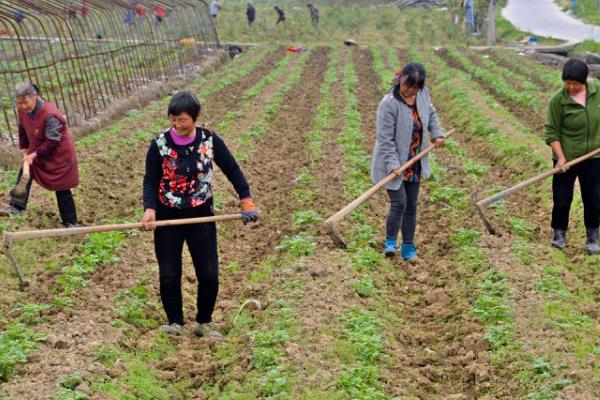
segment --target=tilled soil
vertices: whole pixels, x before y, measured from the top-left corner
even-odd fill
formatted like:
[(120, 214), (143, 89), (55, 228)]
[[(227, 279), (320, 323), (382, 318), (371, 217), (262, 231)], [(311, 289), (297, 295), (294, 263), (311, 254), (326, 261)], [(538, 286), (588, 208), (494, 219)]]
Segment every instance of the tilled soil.
[[(263, 208), (260, 222), (249, 229), (222, 232), (222, 236), (227, 236), (227, 240), (222, 240), (220, 248), (225, 260), (237, 261), (244, 267), (232, 274), (223, 272), (216, 319), (223, 320), (225, 316), (232, 316), (244, 300), (251, 297), (260, 300), (262, 304), (268, 306), (269, 302), (267, 293), (273, 283), (269, 280), (254, 284), (248, 284), (248, 275), (259, 267), (259, 262), (270, 257), (278, 257), (275, 248), (286, 234), (291, 235), (290, 214), (301, 207), (291, 194), (295, 186), (295, 178), (299, 175), (301, 167), (309, 165), (306, 149), (306, 135), (312, 124), (312, 116), (320, 98), (318, 90), (306, 91), (307, 87), (318, 87), (323, 79), (327, 61), (327, 49), (317, 49), (306, 64), (299, 84), (286, 95), (286, 101), (279, 111), (269, 122), (266, 134), (251, 144), (251, 155), (244, 166), (244, 173), (250, 177), (253, 196)], [(216, 369), (215, 374), (205, 374), (195, 380), (197, 384), (219, 382), (222, 386), (232, 380), (244, 382), (244, 365), (248, 365), (251, 349), (247, 342), (238, 348), (234, 359), (219, 368), (219, 361), (214, 352), (206, 352), (207, 341), (185, 338), (179, 341), (177, 357), (184, 360), (201, 351), (205, 352), (201, 362), (211, 365)], [(230, 322), (223, 322), (219, 324), (226, 332), (230, 326)], [(218, 371), (234, 369), (225, 375), (220, 375)], [(336, 170), (323, 174), (327, 176)]]
[[(88, 278), (87, 288), (75, 295), (73, 305), (62, 312), (46, 316), (43, 331), (49, 333), (49, 340), (41, 344), (40, 349), (28, 363), (21, 368), (20, 375), (1, 388), (3, 392), (19, 398), (43, 399), (49, 397), (58, 380), (69, 373), (80, 371), (96, 374), (102, 369), (92, 363), (94, 357), (93, 350), (100, 345), (104, 346), (116, 343), (120, 336), (118, 329), (112, 327), (110, 323), (117, 316), (114, 309), (115, 296), (122, 290), (133, 286), (146, 276), (155, 281), (154, 268), (146, 265), (154, 265), (151, 235), (145, 234), (134, 234), (118, 252), (120, 259), (118, 263), (100, 268)], [(90, 175), (83, 177), (81, 193), (90, 194), (90, 200), (78, 201), (83, 206), (78, 209), (81, 215), (97, 215), (119, 217), (126, 216), (130, 218), (139, 204), (141, 181), (147, 143), (141, 143), (129, 149), (127, 159), (110, 157), (87, 146), (78, 156), (87, 164), (91, 164)], [(274, 52), (269, 55), (257, 69), (255, 73), (212, 95), (210, 99), (219, 99), (230, 108), (235, 108), (235, 96), (230, 94), (249, 88), (272, 68), (283, 52)], [(39, 272), (31, 285), (28, 301), (46, 302), (51, 300), (55, 274)], [(222, 116), (206, 106), (200, 119), (206, 122), (217, 121)], [(118, 193), (113, 197), (104, 189), (99, 189), (105, 196), (97, 196), (94, 188), (110, 187), (110, 193)], [(33, 211), (28, 219), (34, 222), (44, 217)], [(164, 109), (148, 117), (163, 119)], [(51, 260), (65, 254), (61, 252), (46, 258)], [(117, 201), (120, 206), (114, 212), (113, 207)], [(140, 129), (140, 126), (130, 126), (130, 130)], [(31, 201), (40, 201), (35, 195)], [(43, 193), (37, 192), (38, 197), (43, 197)]]
[[(416, 242), (419, 253), (419, 260), (408, 265), (398, 260), (397, 265), (405, 274), (405, 282), (395, 282), (387, 293), (386, 303), (401, 305), (403, 326), (393, 328), (395, 340), (390, 342), (388, 350), (394, 360), (394, 368), (385, 374), (390, 393), (399, 396), (416, 396), (420, 398), (443, 398), (450, 395), (472, 393), (476, 378), (474, 371), (486, 369), (486, 361), (479, 362), (473, 348), (480, 340), (482, 327), (464, 312), (471, 295), (464, 284), (464, 278), (459, 271), (452, 268), (448, 231), (439, 228), (453, 226), (450, 215), (441, 211), (439, 205), (428, 201), (427, 184), (423, 184), (420, 196), (419, 224), (417, 229)], [(365, 52), (357, 52), (356, 60), (359, 77), (360, 108), (365, 132), (370, 132), (369, 143), (374, 144), (375, 120), (377, 106), (382, 96), (374, 83), (376, 79), (370, 67), (370, 55)], [(380, 225), (382, 230), (388, 201), (382, 193), (369, 208), (379, 212), (373, 216), (381, 221)], [(436, 156), (440, 164), (447, 165), (451, 162), (441, 150)], [(449, 171), (448, 180), (454, 182), (462, 181), (458, 172)], [(465, 217), (465, 224), (473, 223), (473, 216)], [(400, 60), (409, 60), (405, 53), (401, 53)]]
[[(263, 215), (259, 223), (244, 227), (236, 223), (219, 225), (221, 265), (238, 262), (242, 267), (234, 272), (222, 270), (220, 292), (214, 318), (217, 327), (227, 333), (232, 326), (231, 319), (246, 298), (257, 298), (267, 308), (282, 295), (283, 285), (294, 279), (304, 279), (304, 295), (294, 301), (300, 335), (285, 346), (285, 361), (294, 365), (307, 386), (333, 390), (343, 365), (326, 357), (339, 333), (342, 315), (355, 304), (373, 308), (379, 301), (388, 304), (400, 324), (384, 326), (386, 360), (379, 369), (387, 393), (394, 396), (427, 399), (521, 398), (527, 394), (521, 390), (516, 366), (491, 363), (489, 345), (483, 337), (485, 329), (471, 312), (478, 283), (469, 267), (457, 264), (449, 234), (460, 227), (478, 228), (482, 226), (473, 208), (459, 215), (441, 203), (431, 201), (428, 183), (422, 184), (416, 241), (420, 258), (410, 264), (394, 259), (392, 272), (373, 271), (375, 282), (386, 289), (372, 299), (361, 299), (346, 287), (356, 274), (348, 264), (348, 253), (334, 248), (327, 237), (317, 238), (317, 254), (302, 259), (302, 271), (280, 270), (258, 283), (250, 283), (250, 275), (270, 259), (280, 257), (275, 248), (284, 236), (295, 232), (290, 223), (292, 212), (307, 208), (293, 196), (301, 168), (307, 167), (318, 181), (310, 188), (318, 192), (311, 207), (325, 218), (348, 201), (343, 194), (343, 151), (335, 141), (345, 123), (342, 115), (344, 99), (338, 84), (331, 90), (337, 114), (325, 139), (323, 157), (318, 163), (311, 163), (306, 147), (328, 60), (328, 49), (316, 49), (304, 67), (300, 83), (290, 90), (280, 110), (268, 120), (266, 133), (245, 145), (235, 139), (257, 121), (263, 105), (276, 91), (280, 81), (274, 82), (246, 109), (240, 110), (239, 96), (270, 71), (284, 52), (278, 50), (267, 57), (254, 73), (211, 95), (203, 104), (202, 122), (213, 127), (230, 111), (239, 112), (230, 128), (220, 133), (233, 151), (246, 145), (249, 157), (241, 164)], [(121, 261), (104, 267), (88, 277), (88, 287), (74, 296), (74, 304), (59, 313), (48, 312), (43, 328), (51, 336), (0, 392), (13, 398), (50, 399), (59, 379), (76, 371), (91, 377), (113, 379), (127, 373), (127, 364), (111, 371), (93, 360), (96, 347), (116, 344), (134, 353), (151, 347), (155, 330), (135, 330), (125, 335), (110, 323), (118, 317), (114, 301), (119, 292), (147, 279), (158, 298), (155, 261), (149, 233), (129, 234), (126, 244), (118, 251)], [(137, 143), (125, 157), (118, 157), (89, 146), (79, 155), (89, 166), (80, 195), (86, 200), (81, 212), (86, 222), (109, 216), (113, 218), (130, 217), (139, 206), (139, 194), (146, 143)], [(527, 351), (535, 353), (543, 338), (558, 348), (569, 348), (560, 332), (531, 324), (533, 307), (542, 300), (532, 287), (539, 280), (541, 265), (552, 263), (552, 256), (543, 254), (547, 231), (536, 227), (531, 238), (540, 261), (527, 269), (509, 252), (515, 240), (506, 221), (493, 219), (503, 233), (503, 237), (484, 237), (483, 252), (491, 266), (511, 277), (517, 332)], [(204, 398), (202, 387), (246, 381), (250, 367), (251, 339), (243, 334), (225, 339), (236, 344), (236, 353), (225, 362), (218, 355), (221, 344), (191, 337), (191, 332), (174, 340), (178, 348), (169, 358), (153, 364), (170, 383), (184, 384), (191, 398)], [(446, 169), (444, 184), (467, 191), (474, 200), (493, 185), (511, 186), (519, 167), (502, 168), (492, 162), (495, 156), (482, 139), (458, 134), (454, 138), (466, 148), (468, 156), (489, 167), (489, 174), (476, 181), (466, 176), (460, 159), (446, 151), (436, 151), (436, 161)], [(350, 53), (360, 80), (356, 89), (363, 126), (365, 150), (371, 153), (375, 138), (376, 109), (382, 96), (369, 51), (356, 49)], [(549, 219), (548, 210), (539, 210), (536, 195), (518, 194), (505, 204), (509, 213), (536, 224)], [(46, 302), (52, 299), (56, 273), (40, 272), (23, 298), (30, 302)], [(48, 226), (55, 199), (37, 191), (31, 201), (41, 205), (32, 211), (25, 224), (36, 227)], [(384, 222), (388, 204), (384, 191), (370, 200), (363, 213), (380, 229), (379, 240), (383, 239)], [(184, 274), (186, 316), (191, 326), (194, 313), (195, 281), (188, 257)], [(224, 212), (237, 211), (237, 201), (224, 176), (217, 177), (217, 191), (224, 192)], [(594, 389), (576, 380), (577, 390), (567, 388), (562, 395), (563, 399), (593, 398)], [(75, 240), (48, 257), (48, 261), (60, 262), (82, 243)], [(452, 128), (452, 117), (443, 103), (435, 103), (436, 94), (431, 94), (446, 129)], [(571, 375), (591, 382), (595, 379), (579, 361), (564, 357), (580, 369)], [(585, 279), (572, 269), (568, 282), (595, 285), (593, 277)], [(251, 312), (259, 325), (273, 323), (259, 311)], [(566, 254), (573, 263), (582, 260), (572, 248)], [(600, 323), (600, 316), (591, 309), (581, 310)], [(346, 221), (339, 227), (342, 233), (349, 231), (352, 222)], [(155, 310), (152, 316), (161, 322), (163, 311)], [(162, 109), (148, 118), (162, 118)], [(401, 62), (408, 59), (405, 53), (400, 53)], [(527, 340), (530, 332), (539, 339)], [(141, 129), (131, 125), (126, 131)]]

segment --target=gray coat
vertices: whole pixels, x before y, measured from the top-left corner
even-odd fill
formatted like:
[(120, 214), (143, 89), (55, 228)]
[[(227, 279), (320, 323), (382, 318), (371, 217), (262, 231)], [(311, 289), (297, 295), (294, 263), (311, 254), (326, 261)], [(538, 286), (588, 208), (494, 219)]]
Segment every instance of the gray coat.
[[(397, 98), (390, 92), (384, 96), (379, 105), (377, 115), (377, 136), (374, 148), (371, 166), (371, 179), (375, 184), (390, 174), (393, 170), (397, 169), (408, 160), (412, 135), (413, 124), (412, 119), (412, 110)], [(425, 88), (418, 92), (416, 102), (419, 115), (424, 129), (422, 141), (424, 148), (433, 139), (445, 136), (437, 118), (435, 107), (431, 102), (428, 90)], [(432, 174), (427, 155), (421, 161), (422, 178), (427, 179)], [(402, 184), (402, 176), (387, 184), (385, 189), (398, 190)]]

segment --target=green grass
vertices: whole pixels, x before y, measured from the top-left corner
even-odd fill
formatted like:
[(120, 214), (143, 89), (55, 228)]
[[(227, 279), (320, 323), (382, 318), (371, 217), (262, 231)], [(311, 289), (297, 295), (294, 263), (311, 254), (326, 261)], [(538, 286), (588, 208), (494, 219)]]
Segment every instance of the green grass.
[(123, 291), (117, 296), (116, 303), (117, 307), (116, 309), (119, 316), (123, 321), (137, 328), (144, 329), (149, 329), (157, 326), (158, 322), (151, 316), (157, 314), (159, 307), (155, 300), (155, 295), (149, 292), (147, 279), (130, 288)]
[[(514, 77), (516, 74), (504, 68), (494, 65), (492, 61), (482, 58), (481, 62), (485, 65), (481, 67), (474, 63), (466, 54), (470, 53), (468, 50), (450, 45), (446, 47), (448, 56), (458, 63), (464, 70), (475, 78), (483, 82), (488, 90), (503, 100), (511, 103), (515, 103), (523, 107), (530, 108), (540, 111), (543, 107), (535, 86), (531, 85), (527, 86), (523, 89), (519, 90), (515, 88), (506, 80), (506, 76)], [(521, 80), (522, 83), (526, 83), (526, 80)]]
[(292, 257), (296, 258), (304, 256), (308, 256), (314, 254), (316, 247), (316, 243), (314, 242), (314, 238), (304, 233), (300, 233), (293, 236), (284, 236), (279, 246), (275, 247), (278, 250), (286, 253)]
[(323, 218), (319, 216), (317, 212), (313, 210), (308, 210), (304, 211), (295, 211), (292, 217), (293, 221), (292, 224), (293, 228), (297, 230), (308, 227), (314, 226), (322, 222)]
[[(591, 24), (600, 25), (600, 9), (598, 8), (598, 4), (596, 0), (578, 0), (577, 3), (576, 14), (577, 18), (579, 18)], [(565, 11), (572, 10), (572, 2), (569, 0), (556, 0), (562, 6)]]
[(377, 266), (382, 265), (387, 262), (386, 258), (384, 257), (382, 253), (371, 248), (358, 248), (352, 258), (351, 263), (353, 267), (359, 271), (370, 270), (374, 270)]
[(16, 303), (13, 308), (10, 314), (14, 314), (18, 315), (18, 320), (23, 323), (27, 325), (34, 325), (43, 322), (41, 315), (44, 312), (50, 309), (53, 306), (49, 304), (32, 304)]
[(347, 314), (345, 318), (346, 328), (344, 334), (347, 341), (354, 350), (354, 362), (346, 366), (337, 385), (337, 390), (344, 395), (354, 399), (387, 399), (378, 371), (380, 362), (384, 354), (382, 330), (383, 324), (372, 312), (362, 310), (355, 306)]
[(576, 51), (581, 52), (591, 52), (595, 53), (600, 54), (600, 43), (597, 42), (592, 40), (585, 40), (585, 41), (578, 45), (576, 49)]
[(354, 92), (354, 88), (358, 83), (358, 77), (352, 62), (347, 60), (344, 70), (344, 82), (342, 86), (342, 91), (346, 100), (346, 105), (344, 113), (344, 117), (346, 124), (338, 139), (338, 143), (342, 145), (344, 152), (344, 163), (346, 167), (345, 189), (349, 196), (355, 198), (364, 192), (370, 185), (369, 175), (370, 161), (370, 157), (364, 149), (364, 135), (362, 132), (362, 119), (358, 107), (358, 99)]
[(315, 116), (313, 120), (313, 126), (308, 135), (307, 149), (312, 162), (316, 162), (321, 159), (323, 151), (324, 135), (326, 135), (333, 122), (335, 115), (331, 92), (333, 86), (337, 81), (337, 67), (340, 61), (340, 52), (336, 49), (331, 49), (329, 56), (329, 60), (325, 74), (324, 80), (320, 87), (321, 101), (317, 107)]
[(514, 217), (509, 219), (509, 224), (513, 233), (522, 238), (527, 239), (531, 239), (535, 226), (531, 223), (521, 218)]
[(32, 352), (37, 349), (37, 343), (45, 339), (43, 335), (33, 332), (26, 324), (12, 322), (4, 330), (0, 332), (0, 382), (7, 382), (13, 374), (17, 365), (26, 363), (28, 355)]
[(353, 291), (361, 297), (365, 298), (372, 297), (377, 291), (375, 284), (372, 278), (368, 277), (364, 277), (354, 280), (351, 284)]
[(141, 351), (130, 352), (120, 348), (101, 348), (96, 350), (96, 360), (107, 366), (114, 366), (117, 362), (122, 363), (126, 366), (126, 372), (115, 378), (97, 377), (92, 380), (91, 385), (94, 396), (110, 396), (117, 400), (171, 400), (175, 398), (184, 398), (184, 394), (178, 386), (161, 378), (158, 368), (153, 367), (168, 355), (173, 353), (176, 345), (164, 334), (158, 334), (153, 339), (150, 349)]
[(97, 267), (103, 264), (113, 263), (119, 260), (115, 253), (125, 240), (125, 233), (119, 231), (115, 232), (99, 233), (91, 235), (88, 240), (84, 245), (80, 253), (74, 260), (72, 265), (62, 268), (62, 274), (56, 279), (65, 295), (70, 295), (77, 290), (86, 287), (85, 276), (96, 271)]

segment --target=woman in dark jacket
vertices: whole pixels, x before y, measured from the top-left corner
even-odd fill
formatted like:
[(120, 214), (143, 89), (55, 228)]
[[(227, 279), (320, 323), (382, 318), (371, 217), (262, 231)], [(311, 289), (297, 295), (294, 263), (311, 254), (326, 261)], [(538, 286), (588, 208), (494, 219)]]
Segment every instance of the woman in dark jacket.
[[(195, 125), (201, 109), (200, 102), (194, 94), (185, 90), (174, 95), (167, 110), (172, 126), (153, 140), (147, 154), (143, 187), (144, 211), (142, 222), (147, 229), (154, 229), (153, 221), (160, 220), (213, 216), (212, 182), (214, 173), (213, 162), (217, 164), (232, 184), (239, 196), (244, 223), (257, 220), (259, 213), (250, 194), (249, 186), (240, 168), (221, 138), (213, 132)], [(155, 251), (159, 266), (160, 296), (169, 322), (160, 328), (171, 334), (178, 335), (183, 333), (184, 320), (182, 306), (181, 280), (182, 274), (182, 253), (184, 241), (188, 245), (198, 281), (197, 310), (195, 335), (218, 339), (224, 337), (210, 325), (218, 290), (218, 264), (216, 224), (210, 223), (157, 228), (154, 232)]]
[(600, 85), (587, 82), (588, 68), (584, 62), (572, 58), (563, 67), (562, 79), (564, 83), (564, 88), (551, 99), (545, 125), (545, 141), (552, 147), (554, 164), (563, 171), (553, 176), (553, 205), (551, 226), (554, 230), (551, 244), (562, 250), (566, 245), (566, 236), (575, 180), (579, 180), (584, 211), (584, 221), (587, 239), (585, 247), (590, 254), (600, 254), (599, 234), (600, 216), (600, 155), (584, 161), (567, 170), (565, 163), (600, 147)]
[[(397, 169), (408, 160), (418, 154), (430, 141), (437, 146), (442, 146), (444, 135), (425, 85), (426, 73), (421, 63), (411, 62), (397, 72), (392, 90), (386, 94), (380, 103), (377, 114), (377, 135), (371, 167), (371, 176), (374, 183), (378, 182)], [(417, 204), (420, 182), (431, 174), (428, 157), (426, 156), (386, 186), (390, 200), (390, 208), (386, 223), (386, 238), (384, 246), (384, 254), (390, 257), (396, 255), (398, 248), (397, 239), (400, 229), (402, 232), (401, 254), (404, 260), (409, 260), (417, 256), (414, 238), (416, 226)]]
[(246, 13), (248, 24), (250, 27), (252, 25), (255, 20), (256, 14), (256, 10), (254, 6), (250, 3), (248, 3), (247, 6)]
[(284, 10), (277, 6), (274, 6), (274, 10), (276, 11), (278, 17), (276, 23), (277, 26), (280, 23), (284, 23), (286, 19), (285, 13)]

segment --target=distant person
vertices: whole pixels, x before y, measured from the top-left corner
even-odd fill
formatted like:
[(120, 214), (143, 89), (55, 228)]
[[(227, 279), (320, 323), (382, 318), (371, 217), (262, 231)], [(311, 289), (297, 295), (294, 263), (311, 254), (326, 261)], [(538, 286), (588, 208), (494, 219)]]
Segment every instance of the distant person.
[(256, 15), (256, 10), (254, 6), (250, 3), (248, 3), (247, 6), (246, 13), (248, 24), (250, 27), (252, 25), (255, 19)]
[(77, 6), (73, 3), (69, 3), (69, 4), (67, 7), (67, 14), (68, 18), (73, 19), (77, 18)]
[(144, 5), (140, 3), (138, 3), (137, 5), (136, 3), (135, 9), (136, 15), (140, 17), (145, 17), (146, 15), (146, 9)]
[(230, 57), (230, 59), (232, 59), (236, 57), (243, 52), (243, 50), (240, 46), (234, 45), (229, 45), (228, 48), (228, 53)]
[[(21, 214), (27, 207), (31, 186), (33, 180), (42, 187), (47, 190), (55, 192), (61, 219), (64, 226), (68, 228), (75, 226), (77, 221), (76, 207), (71, 189), (76, 188), (79, 182), (78, 166), (75, 148), (68, 127), (67, 121), (54, 104), (39, 97), (39, 91), (37, 87), (28, 82), (16, 84), (15, 91), (19, 125), (19, 147), (24, 163), (29, 164), (30, 176), (27, 183), (25, 196), (19, 198), (11, 196), (8, 207), (0, 211), (0, 215), (4, 216)], [(22, 168), (17, 179), (20, 180), (23, 173)]]
[(133, 25), (135, 21), (135, 12), (134, 8), (127, 8), (126, 12), (125, 10), (124, 22), (128, 25)]
[(411, 61), (396, 73), (393, 87), (380, 102), (377, 113), (376, 138), (371, 167), (372, 182), (377, 183), (395, 171), (398, 177), (385, 186), (390, 200), (390, 207), (386, 222), (386, 239), (384, 245), (384, 256), (395, 257), (398, 251), (398, 233), (402, 232), (401, 256), (406, 262), (418, 256), (414, 240), (417, 222), (417, 207), (420, 183), (431, 175), (431, 169), (427, 155), (402, 173), (397, 173), (400, 167), (418, 154), (432, 142), (437, 148), (444, 142), (444, 134), (437, 117), (436, 110), (431, 101), (428, 91), (425, 86), (426, 72), (422, 64)]
[(83, 1), (82, 5), (81, 6), (81, 14), (84, 19), (86, 19), (89, 14), (90, 8), (88, 3), (86, 2), (88, 1)]
[(317, 7), (312, 4), (308, 4), (307, 7), (309, 10), (311, 21), (314, 27), (318, 27), (317, 26), (319, 22), (319, 12), (317, 8)]
[(284, 10), (277, 6), (275, 6), (274, 9), (276, 12), (278, 16), (276, 23), (277, 26), (280, 23), (284, 23), (286, 19), (285, 13)]
[(155, 19), (156, 23), (157, 26), (161, 24), (163, 21), (167, 14), (166, 8), (162, 6), (158, 5), (154, 8)]
[(21, 24), (24, 21), (25, 17), (24, 12), (21, 10), (16, 10), (14, 14), (14, 17), (17, 23)]
[(466, 23), (467, 29), (469, 33), (470, 33), (474, 32), (475, 28), (474, 17), (473, 4), (473, 0), (464, 0), (463, 3), (463, 8), (465, 9)]
[(218, 0), (212, 0), (211, 4), (210, 5), (210, 13), (213, 18), (217, 18), (218, 16), (219, 11), (221, 10), (221, 6)]
[(600, 147), (600, 85), (587, 81), (590, 68), (581, 60), (571, 59), (564, 64), (562, 75), (564, 87), (550, 99), (545, 127), (545, 142), (551, 146), (553, 153), (553, 164), (562, 172), (553, 175), (552, 189), (553, 193), (553, 204), (551, 225), (553, 232), (552, 245), (560, 249), (566, 247), (566, 234), (568, 227), (575, 180), (579, 181), (580, 190), (583, 203), (583, 213), (587, 239), (585, 247), (589, 254), (600, 254), (599, 230), (600, 222), (600, 155), (596, 156), (567, 169), (564, 164)]

